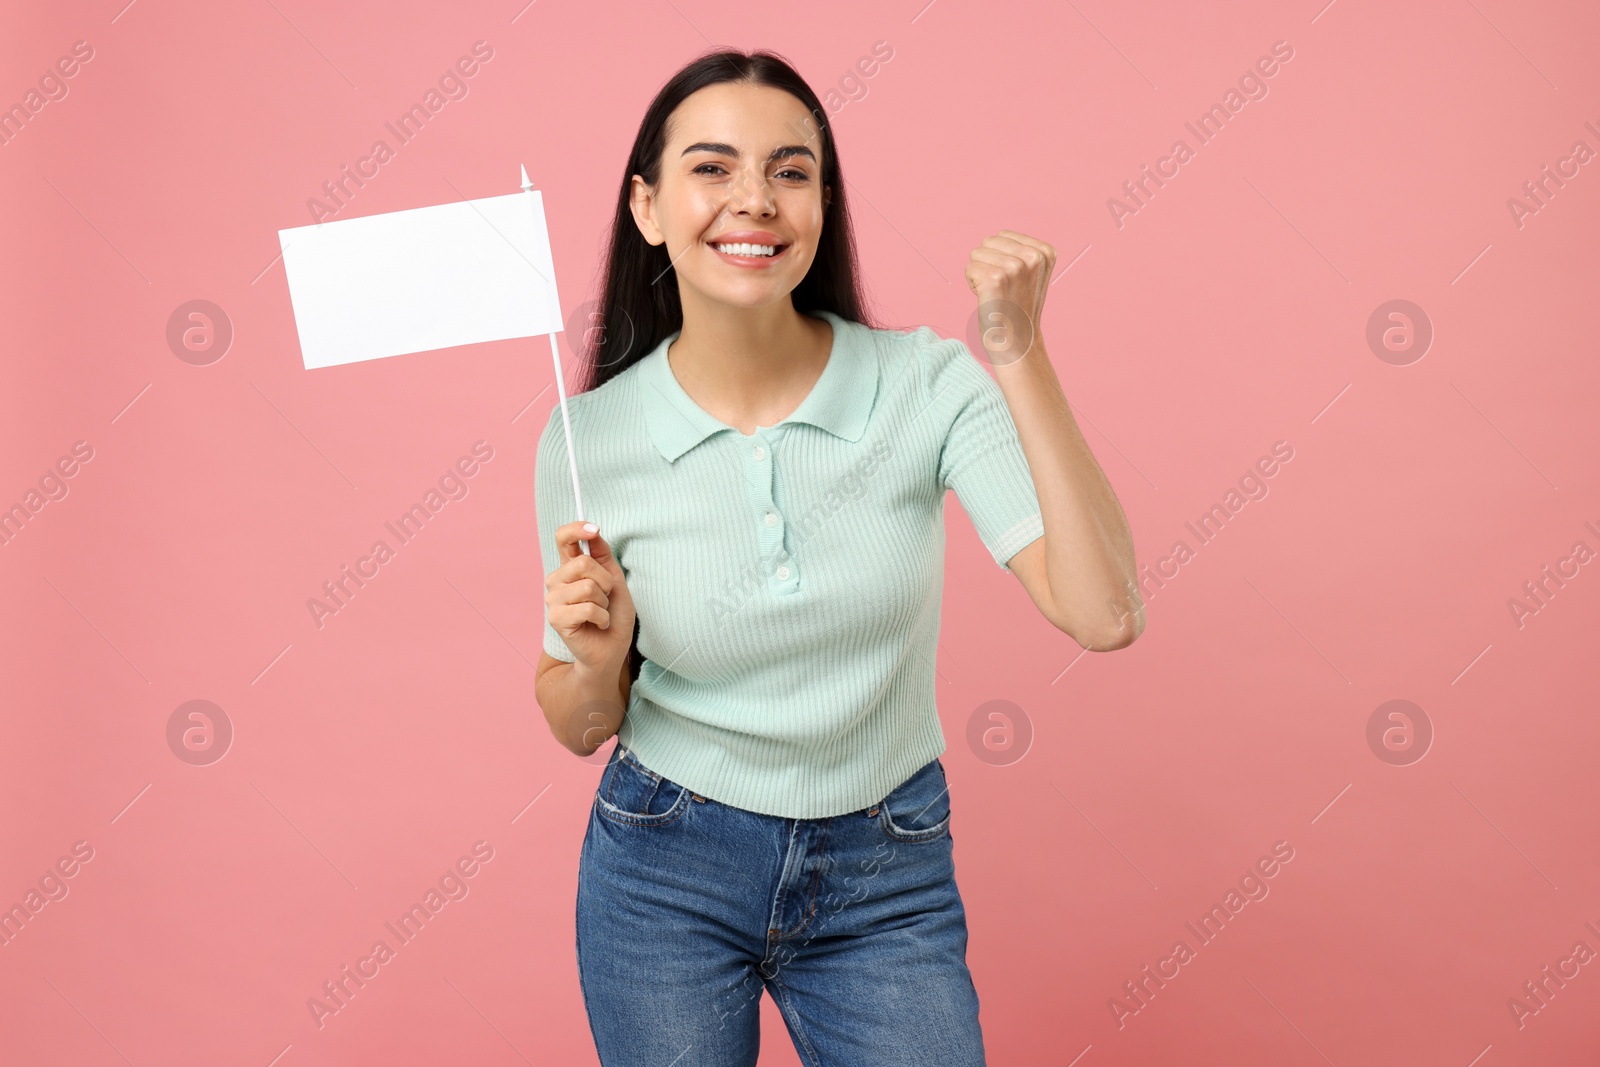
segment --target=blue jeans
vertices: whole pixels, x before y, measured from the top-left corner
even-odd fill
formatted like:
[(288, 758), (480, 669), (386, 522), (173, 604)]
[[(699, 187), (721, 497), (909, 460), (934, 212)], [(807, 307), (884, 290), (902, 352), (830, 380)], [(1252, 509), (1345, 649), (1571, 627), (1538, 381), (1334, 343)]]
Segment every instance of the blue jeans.
[(702, 797), (648, 769), (618, 742), (600, 779), (581, 853), (577, 899), (577, 955), (584, 1002), (602, 1067), (750, 1067), (758, 1061), (760, 996), (764, 989), (775, 999), (802, 1062), (811, 1067), (966, 1067), (985, 1064), (975, 988), (966, 964), (967, 922), (954, 878), (948, 790), (942, 763), (932, 760), (871, 808), (824, 819), (793, 819), (755, 813)]

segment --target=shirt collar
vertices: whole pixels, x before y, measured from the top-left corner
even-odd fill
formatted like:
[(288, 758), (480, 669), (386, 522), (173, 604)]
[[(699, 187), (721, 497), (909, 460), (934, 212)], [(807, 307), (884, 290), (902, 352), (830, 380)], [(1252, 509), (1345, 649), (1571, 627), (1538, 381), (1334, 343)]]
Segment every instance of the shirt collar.
[[(875, 397), (878, 380), (877, 355), (862, 325), (825, 310), (811, 313), (829, 322), (834, 331), (829, 360), (808, 397), (778, 426), (799, 422), (809, 423), (845, 440), (856, 441), (863, 435)], [(670, 462), (720, 431), (739, 432), (701, 408), (680, 386), (667, 361), (667, 347), (681, 335), (680, 328), (661, 342), (640, 362), (641, 399), (648, 431), (659, 452)]]

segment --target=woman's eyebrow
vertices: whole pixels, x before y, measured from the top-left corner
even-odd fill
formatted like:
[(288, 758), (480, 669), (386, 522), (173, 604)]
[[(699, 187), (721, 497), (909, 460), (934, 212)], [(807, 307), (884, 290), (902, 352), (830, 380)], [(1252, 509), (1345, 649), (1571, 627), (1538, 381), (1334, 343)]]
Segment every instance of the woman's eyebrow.
[[(698, 142), (683, 149), (682, 156), (699, 151), (721, 154), (739, 158), (741, 153), (732, 146), (725, 143), (713, 142)], [(797, 156), (806, 156), (816, 163), (816, 157), (810, 148), (804, 145), (790, 145), (777, 147), (767, 157), (768, 163), (781, 159)]]

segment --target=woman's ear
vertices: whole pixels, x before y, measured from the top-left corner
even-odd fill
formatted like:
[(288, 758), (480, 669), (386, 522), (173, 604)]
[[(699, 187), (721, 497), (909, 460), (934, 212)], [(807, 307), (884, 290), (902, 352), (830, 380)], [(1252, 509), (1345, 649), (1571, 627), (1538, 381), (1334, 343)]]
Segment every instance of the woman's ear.
[(824, 188), (822, 204), (825, 213), (831, 202), (832, 187), (825, 185)]
[(638, 228), (649, 244), (658, 245), (664, 243), (664, 237), (655, 222), (653, 192), (641, 176), (635, 175), (631, 178), (630, 193), (630, 209)]

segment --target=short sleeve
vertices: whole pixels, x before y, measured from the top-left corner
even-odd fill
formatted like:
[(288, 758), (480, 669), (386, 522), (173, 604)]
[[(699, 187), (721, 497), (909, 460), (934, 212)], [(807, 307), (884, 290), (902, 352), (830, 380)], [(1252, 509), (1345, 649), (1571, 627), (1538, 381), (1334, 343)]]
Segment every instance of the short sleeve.
[(937, 339), (928, 355), (935, 378), (931, 389), (942, 398), (948, 389), (948, 403), (940, 407), (954, 412), (941, 453), (939, 469), (942, 489), (953, 489), (983, 543), (1001, 568), (1009, 571), (1008, 560), (1020, 550), (1044, 534), (1042, 515), (1031, 472), (1002, 390), (959, 339)]
[[(552, 411), (537, 448), (535, 479), (536, 520), (542, 561), (542, 577), (557, 569), (561, 562), (555, 540), (555, 529), (578, 517), (569, 467), (565, 432), (559, 403)], [(552, 656), (570, 663), (577, 658), (550, 623), (547, 604), (544, 616), (543, 650)]]

